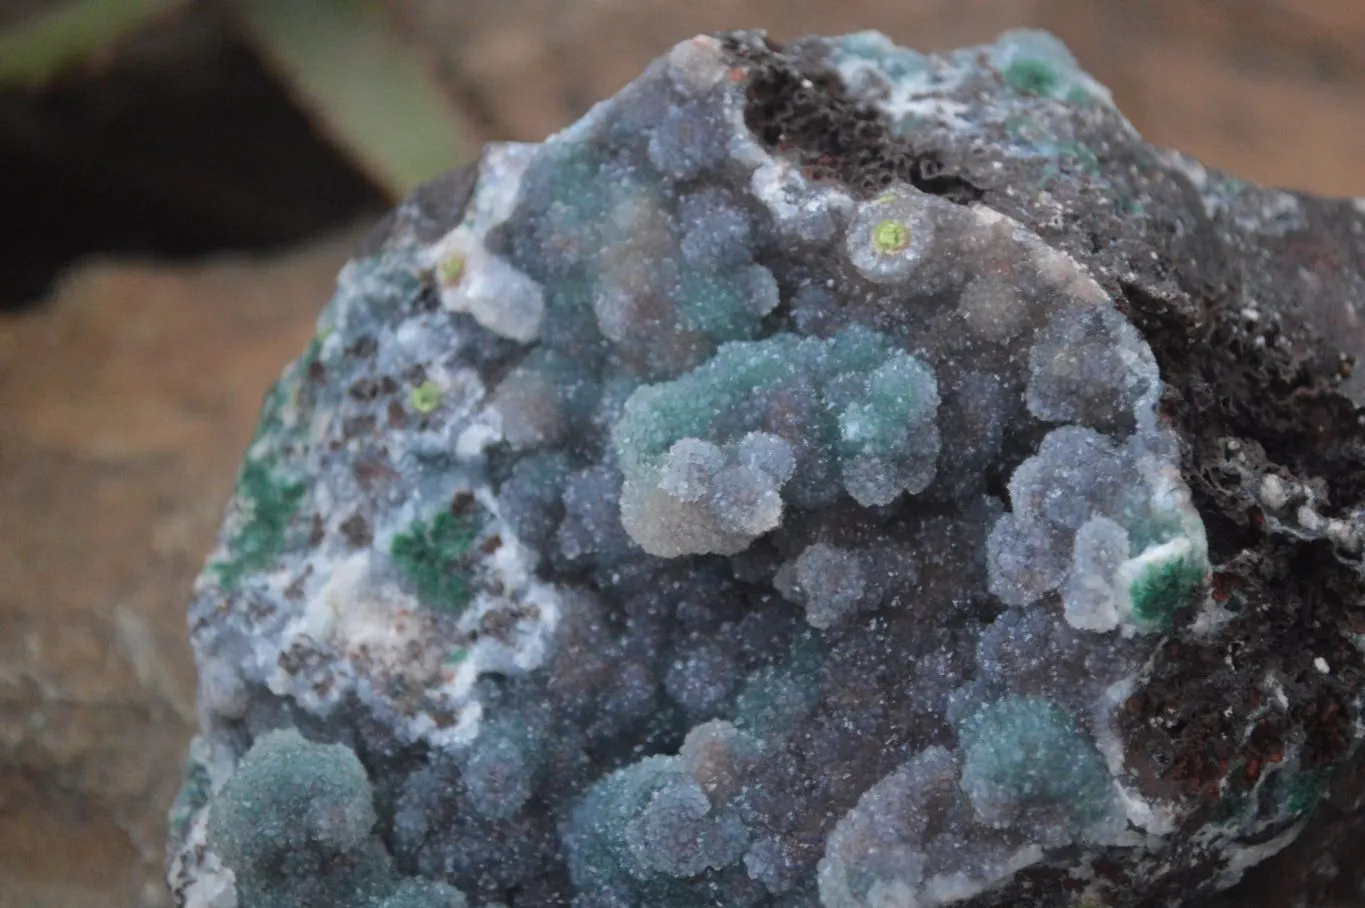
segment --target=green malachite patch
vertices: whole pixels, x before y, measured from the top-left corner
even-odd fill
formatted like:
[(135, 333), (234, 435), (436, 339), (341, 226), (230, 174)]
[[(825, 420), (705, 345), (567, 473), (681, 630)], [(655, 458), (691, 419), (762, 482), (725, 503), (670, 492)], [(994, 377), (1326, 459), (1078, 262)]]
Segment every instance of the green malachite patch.
[(183, 837), (194, 814), (209, 802), (211, 794), (211, 783), (207, 768), (192, 758), (187, 765), (185, 781), (169, 811), (168, 822), (172, 836), (178, 838)]
[(1145, 625), (1160, 627), (1168, 625), (1175, 613), (1187, 603), (1204, 579), (1205, 567), (1203, 560), (1191, 552), (1173, 558), (1158, 560), (1146, 567), (1133, 583), (1130, 591), (1133, 617)]
[(227, 543), (228, 557), (211, 565), (221, 584), (228, 589), (236, 588), (244, 578), (268, 567), (283, 549), (289, 525), (305, 496), (306, 488), (304, 482), (285, 479), (277, 475), (262, 460), (248, 460), (239, 477), (237, 495), (249, 510), (248, 516)]
[[(1327, 768), (1298, 772), (1273, 768), (1257, 787), (1250, 791), (1238, 788), (1228, 790), (1220, 800), (1210, 819), (1215, 823), (1244, 823), (1250, 820), (1282, 819), (1286, 815), (1301, 817), (1311, 813), (1319, 806), (1326, 795), (1333, 778), (1333, 769)], [(1246, 763), (1239, 759), (1231, 765), (1227, 780), (1242, 776)]]
[(396, 565), (414, 584), (423, 603), (437, 610), (454, 613), (462, 611), (472, 599), (472, 591), (463, 561), (479, 531), (479, 525), (473, 517), (443, 511), (428, 521), (416, 520), (406, 531), (395, 536), (390, 551)]
[(1291, 813), (1297, 815), (1310, 812), (1321, 803), (1330, 782), (1330, 774), (1328, 770), (1317, 770), (1290, 775), (1283, 784), (1284, 806)]
[(1056, 71), (1046, 63), (1032, 59), (1020, 59), (1009, 65), (1002, 74), (1005, 81), (1010, 87), (1022, 93), (1048, 97), (1054, 93), (1060, 81)]

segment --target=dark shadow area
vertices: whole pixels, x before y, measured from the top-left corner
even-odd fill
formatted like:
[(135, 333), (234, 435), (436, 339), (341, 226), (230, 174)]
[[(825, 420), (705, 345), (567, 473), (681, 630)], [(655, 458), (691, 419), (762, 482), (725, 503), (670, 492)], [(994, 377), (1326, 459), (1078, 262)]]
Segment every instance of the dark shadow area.
[(387, 207), (383, 193), (314, 130), (307, 117), (229, 19), (214, 7), (194, 5), (182, 14), (140, 32), (111, 55), (36, 91), (10, 90), (0, 93), (0, 231), (10, 238), (0, 262), (0, 308), (13, 308), (39, 299), (66, 263), (94, 252), (191, 256), (224, 249), (268, 250)]

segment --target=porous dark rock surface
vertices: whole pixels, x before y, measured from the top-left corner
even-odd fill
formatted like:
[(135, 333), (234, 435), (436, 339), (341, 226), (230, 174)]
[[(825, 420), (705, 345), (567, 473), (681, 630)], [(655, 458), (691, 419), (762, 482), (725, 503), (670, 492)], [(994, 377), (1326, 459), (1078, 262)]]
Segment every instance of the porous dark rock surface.
[(776, 46), (749, 32), (683, 42), (615, 98), (542, 145), (490, 145), (477, 165), (433, 183), (395, 211), (343, 273), (316, 340), (268, 398), (221, 541), (190, 606), (203, 723), (174, 820), (170, 883), (183, 905), (845, 906), (1198, 904), (1304, 840), (1317, 850), (1279, 868), (1297, 882), (1282, 905), (1356, 883), (1323, 862), (1357, 831), (1363, 652), (1360, 380), (1350, 370), (1363, 336), (1352, 306), (1365, 298), (1365, 210), (1250, 186), (1144, 143), (1059, 43), (1026, 31), (986, 46), (928, 58), (869, 33)]

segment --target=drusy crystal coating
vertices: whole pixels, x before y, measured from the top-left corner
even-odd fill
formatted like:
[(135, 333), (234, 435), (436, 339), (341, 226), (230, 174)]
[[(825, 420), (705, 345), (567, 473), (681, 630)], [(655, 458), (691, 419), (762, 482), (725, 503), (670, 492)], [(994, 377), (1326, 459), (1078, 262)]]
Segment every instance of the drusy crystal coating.
[(947, 56), (921, 56), (871, 32), (780, 47), (751, 32), (687, 40), (574, 126), (539, 145), (499, 145), (403, 204), (345, 269), (313, 343), (270, 395), (221, 539), (190, 607), (203, 721), (174, 825), (170, 881), (183, 906), (651, 906), (892, 908), (1194, 904), (1305, 836), (1347, 836), (1352, 815), (1316, 811), (1334, 783), (1355, 773), (1362, 728), (1361, 430), (1348, 365), (1362, 333), (1337, 327), (1351, 298), (1365, 301), (1362, 207), (1258, 190), (1142, 143), (1099, 87), (1050, 36), (1024, 32)]

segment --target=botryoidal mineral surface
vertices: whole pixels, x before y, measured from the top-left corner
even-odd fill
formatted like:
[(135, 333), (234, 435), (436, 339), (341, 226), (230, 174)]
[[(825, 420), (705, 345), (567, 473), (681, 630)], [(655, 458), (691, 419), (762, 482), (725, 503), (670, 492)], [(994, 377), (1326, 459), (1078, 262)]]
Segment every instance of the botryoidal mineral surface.
[(871, 32), (779, 46), (752, 32), (684, 41), (618, 95), (542, 145), (500, 144), (402, 204), (344, 270), (314, 342), (269, 395), (223, 533), (190, 607), (203, 724), (173, 816), (169, 882), (189, 908), (761, 906), (847, 908), (1193, 905), (1271, 867), (1290, 893), (1260, 882), (1238, 904), (1288, 905), (1356, 884), (1344, 850), (1361, 832), (1365, 445), (1354, 356), (1365, 347), (1365, 205), (1256, 188), (1144, 143), (1060, 44), (1043, 33), (1012, 32), (990, 46), (926, 57)]

